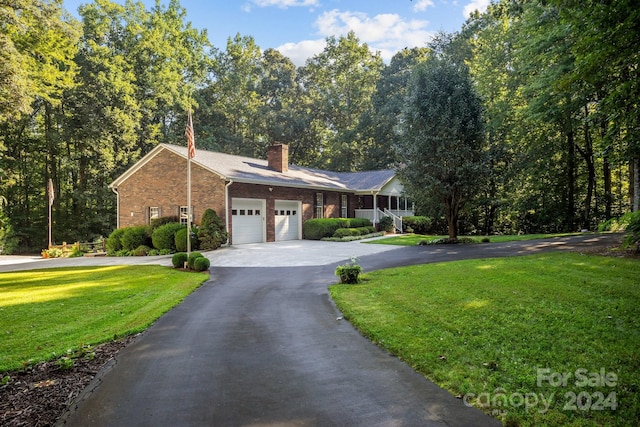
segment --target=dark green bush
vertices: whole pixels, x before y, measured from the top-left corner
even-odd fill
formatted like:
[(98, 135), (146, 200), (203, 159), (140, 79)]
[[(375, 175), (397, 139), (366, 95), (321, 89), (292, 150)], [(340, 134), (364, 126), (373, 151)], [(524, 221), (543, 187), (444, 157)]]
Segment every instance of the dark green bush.
[(313, 240), (319, 240), (326, 237), (332, 237), (338, 228), (354, 228), (370, 226), (372, 225), (368, 219), (356, 218), (324, 218), (322, 219), (311, 219), (304, 223), (304, 235), (306, 239)]
[(210, 266), (210, 260), (204, 257), (199, 257), (194, 260), (193, 266), (194, 265), (193, 269), (197, 271), (203, 271), (208, 270)]
[(194, 263), (196, 259), (203, 257), (203, 255), (199, 252), (192, 252), (188, 257), (187, 261), (189, 269), (194, 269)]
[[(423, 216), (411, 216), (409, 217), (403, 217), (403, 232), (409, 232), (426, 235), (432, 233), (432, 222), (431, 218)], [(411, 229), (411, 231), (408, 230)]]
[(357, 236), (361, 235), (360, 229), (354, 228), (339, 228), (334, 232), (333, 237), (339, 238), (351, 236)]
[(199, 246), (200, 250), (213, 250), (217, 249), (227, 242), (228, 234), (225, 230), (225, 225), (213, 209), (206, 209), (202, 217), (200, 227), (198, 231)]
[(380, 218), (379, 224), (379, 228), (381, 231), (390, 232), (394, 230), (394, 222), (392, 218), (387, 216), (382, 216), (384, 217)]
[(176, 268), (180, 268), (184, 267), (184, 263), (187, 262), (188, 258), (187, 254), (183, 252), (177, 252), (179, 253), (175, 253), (172, 257), (172, 265)]
[(123, 249), (122, 244), (122, 236), (125, 230), (124, 228), (118, 228), (113, 231), (109, 236), (106, 243), (107, 253), (111, 255), (115, 254), (119, 251)]
[(376, 231), (375, 227), (371, 226), (366, 226), (364, 227), (358, 227), (357, 230), (359, 230), (360, 234), (361, 235), (365, 235), (375, 233)]
[(627, 249), (632, 249), (636, 252), (640, 252), (640, 210), (630, 215), (628, 223), (625, 229), (625, 237), (623, 243), (623, 247)]
[(336, 276), (340, 277), (340, 283), (345, 284), (357, 284), (359, 281), (359, 275), (362, 271), (361, 266), (357, 265), (341, 265), (337, 267), (335, 272)]
[(150, 243), (147, 233), (147, 226), (133, 226), (125, 228), (121, 239), (122, 241), (122, 248), (126, 250), (133, 251), (140, 246), (144, 245), (147, 246), (147, 243)]
[(132, 251), (131, 250), (131, 255), (136, 256), (147, 256), (149, 253), (151, 249), (149, 246), (143, 245), (141, 245)]
[(179, 223), (179, 218), (176, 216), (166, 216), (168, 217), (163, 217), (151, 219), (148, 227), (149, 229), (149, 235), (151, 236), (155, 230), (157, 228), (163, 225), (171, 223)]
[(167, 249), (172, 251), (176, 251), (175, 244), (175, 236), (176, 232), (184, 227), (186, 230), (186, 226), (179, 223), (167, 223), (157, 228), (153, 231), (152, 238), (153, 247), (160, 250)]
[[(187, 251), (187, 228), (185, 227), (180, 229), (176, 232), (174, 240), (175, 242), (175, 246), (176, 250), (182, 252)], [(199, 249), (199, 244), (197, 235), (198, 229), (194, 226), (192, 229), (192, 233), (190, 239), (191, 245), (191, 249)]]

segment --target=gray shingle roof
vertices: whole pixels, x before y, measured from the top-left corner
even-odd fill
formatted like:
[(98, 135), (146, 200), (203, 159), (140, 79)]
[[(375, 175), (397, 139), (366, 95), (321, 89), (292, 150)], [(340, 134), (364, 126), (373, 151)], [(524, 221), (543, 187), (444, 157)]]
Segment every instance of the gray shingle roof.
[[(387, 170), (356, 172), (334, 172), (302, 167), (290, 164), (288, 172), (281, 173), (268, 168), (267, 160), (257, 159), (203, 150), (196, 150), (196, 154), (192, 161), (226, 178), (238, 182), (291, 187), (342, 190), (347, 190), (359, 192), (366, 192), (379, 190), (395, 176), (395, 171)], [(183, 157), (187, 157), (187, 147), (168, 144), (159, 144), (165, 148)]]

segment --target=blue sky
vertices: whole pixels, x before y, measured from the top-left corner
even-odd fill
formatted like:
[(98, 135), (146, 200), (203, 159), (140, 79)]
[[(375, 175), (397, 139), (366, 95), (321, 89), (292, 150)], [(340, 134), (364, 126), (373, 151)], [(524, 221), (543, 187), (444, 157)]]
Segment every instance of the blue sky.
[[(405, 47), (424, 46), (435, 33), (441, 30), (450, 32), (459, 30), (466, 19), (473, 10), (485, 11), (490, 0), (238, 0), (181, 0), (180, 4), (187, 10), (187, 19), (195, 28), (207, 30), (210, 42), (224, 51), (227, 39), (238, 33), (253, 36), (260, 49), (276, 48), (298, 65), (303, 65), (306, 59), (323, 50), (326, 37), (346, 35), (348, 31), (353, 30), (361, 42), (366, 42), (373, 51), (379, 51), (386, 62), (399, 50)], [(64, 8), (77, 17), (77, 6), (89, 2), (85, 0), (64, 0)], [(155, 5), (155, 0), (142, 0), (148, 10)], [(126, 0), (115, 0), (116, 3), (124, 4)], [(161, 0), (161, 4), (167, 4), (169, 0)]]

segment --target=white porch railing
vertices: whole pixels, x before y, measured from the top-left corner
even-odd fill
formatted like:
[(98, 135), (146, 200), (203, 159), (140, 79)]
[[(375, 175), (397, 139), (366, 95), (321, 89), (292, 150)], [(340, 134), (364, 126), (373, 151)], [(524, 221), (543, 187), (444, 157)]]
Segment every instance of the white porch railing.
[(399, 216), (393, 213), (392, 211), (385, 208), (383, 214), (392, 218), (394, 225), (395, 229), (402, 233), (403, 229), (402, 222), (402, 217)]
[(382, 216), (391, 216), (394, 220), (394, 224), (395, 228), (402, 232), (402, 217), (407, 216), (414, 216), (414, 212), (410, 210), (400, 210), (386, 209), (383, 211), (377, 208), (377, 215), (376, 215), (376, 210), (372, 209), (355, 209), (355, 217), (368, 219), (374, 224), (376, 224)]

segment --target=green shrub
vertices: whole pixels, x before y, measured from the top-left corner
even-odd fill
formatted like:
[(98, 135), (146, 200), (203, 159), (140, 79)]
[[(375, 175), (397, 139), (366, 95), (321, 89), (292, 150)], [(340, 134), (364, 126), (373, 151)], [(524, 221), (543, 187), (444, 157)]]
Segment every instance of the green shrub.
[(194, 260), (193, 266), (194, 264), (193, 269), (197, 271), (203, 271), (208, 270), (210, 266), (210, 260), (204, 257), (199, 257)]
[(49, 248), (51, 249), (46, 249), (42, 251), (42, 254), (43, 258), (60, 258), (64, 256), (64, 254), (62, 250), (58, 248)]
[(362, 267), (357, 264), (357, 258), (351, 258), (351, 261), (347, 264), (340, 265), (336, 268), (335, 272), (336, 276), (340, 277), (340, 283), (345, 284), (357, 284), (359, 281), (359, 276), (362, 271)]
[(176, 268), (180, 268), (184, 267), (184, 263), (187, 262), (188, 258), (187, 254), (183, 252), (177, 252), (179, 253), (175, 253), (172, 257), (172, 265)]
[(121, 239), (122, 243), (122, 248), (126, 250), (133, 251), (140, 246), (148, 246), (149, 240), (147, 233), (147, 226), (133, 226), (131, 227), (124, 228), (124, 232)]
[(83, 257), (84, 256), (84, 252), (77, 246), (75, 244), (72, 248), (72, 249), (68, 256), (71, 258), (79, 257)]
[(151, 249), (149, 246), (144, 245), (140, 245), (132, 251), (131, 250), (131, 255), (136, 256), (147, 256), (149, 253)]
[(194, 261), (198, 258), (200, 258), (204, 256), (199, 252), (192, 252), (188, 257), (187, 262), (188, 266), (190, 269), (194, 269)]
[(598, 232), (604, 232), (608, 231), (615, 232), (620, 232), (625, 231), (627, 227), (632, 219), (634, 213), (629, 212), (618, 218), (612, 218), (607, 221), (598, 225)]
[(380, 218), (379, 224), (379, 228), (381, 231), (390, 232), (394, 230), (394, 222), (392, 218), (388, 216), (382, 216), (384, 217)]
[(431, 218), (423, 216), (411, 216), (407, 217), (403, 217), (403, 232), (409, 233), (424, 234), (422, 235), (432, 234), (432, 222)]
[[(185, 227), (177, 231), (174, 238), (174, 242), (176, 250), (182, 252), (187, 251), (187, 228)], [(198, 249), (199, 247), (198, 239), (197, 235), (198, 229), (194, 226), (192, 229), (190, 239), (191, 245), (191, 249)]]
[(162, 249), (160, 250), (159, 251), (159, 255), (169, 255), (173, 252), (171, 250), (167, 249)]
[(199, 246), (200, 250), (213, 250), (217, 249), (227, 242), (228, 234), (225, 230), (225, 225), (213, 209), (206, 209), (202, 217), (198, 234)]
[(122, 236), (125, 230), (124, 228), (118, 228), (113, 231), (109, 236), (106, 243), (107, 253), (111, 255), (115, 254), (119, 251), (123, 249), (122, 244)]
[(163, 217), (151, 219), (148, 227), (149, 235), (152, 236), (153, 232), (154, 231), (159, 227), (166, 224), (173, 223), (179, 223), (179, 218), (176, 216), (166, 216), (168, 217)]
[(167, 223), (155, 229), (152, 234), (152, 239), (153, 247), (160, 250), (167, 249), (172, 251), (176, 251), (175, 244), (175, 235), (177, 231), (183, 228), (186, 228), (186, 226), (179, 223)]
[(332, 237), (336, 231), (341, 228), (356, 228), (370, 226), (373, 224), (368, 219), (358, 218), (325, 218), (321, 219), (311, 219), (304, 223), (304, 235), (306, 239), (313, 240), (319, 240), (326, 237)]
[(359, 230), (360, 234), (360, 235), (364, 235), (376, 233), (376, 231), (375, 227), (371, 226), (367, 226), (365, 227), (358, 227), (357, 230)]
[(115, 252), (115, 256), (120, 257), (125, 257), (130, 256), (130, 251), (129, 251), (125, 249), (118, 250), (120, 251)]
[(625, 229), (626, 233), (623, 243), (623, 248), (627, 249), (631, 248), (637, 252), (640, 252), (640, 210), (630, 215), (629, 221)]
[(156, 256), (160, 255), (160, 251), (156, 249), (150, 249), (147, 255), (150, 256)]
[(359, 229), (353, 228), (339, 228), (334, 232), (333, 237), (339, 238), (351, 236), (357, 236), (361, 235), (361, 233)]

